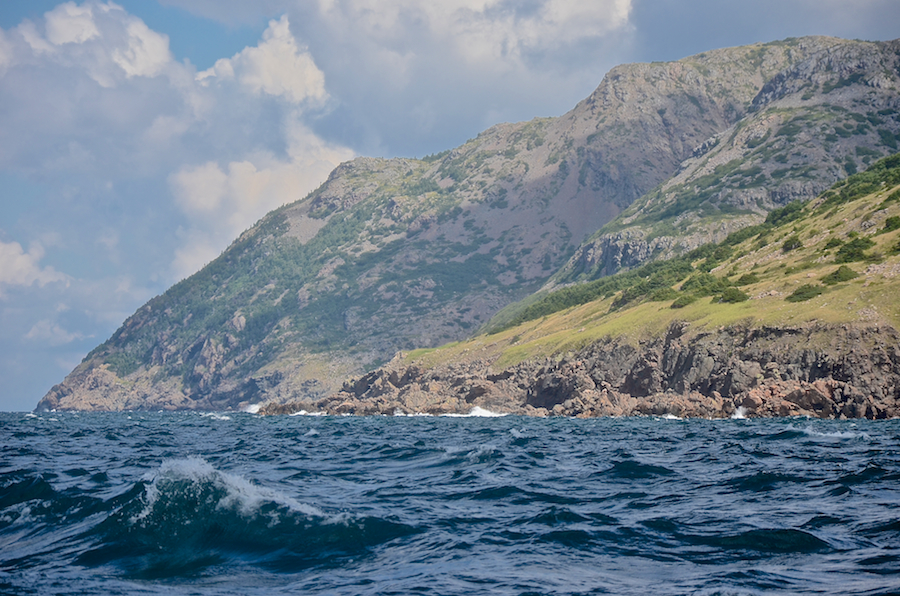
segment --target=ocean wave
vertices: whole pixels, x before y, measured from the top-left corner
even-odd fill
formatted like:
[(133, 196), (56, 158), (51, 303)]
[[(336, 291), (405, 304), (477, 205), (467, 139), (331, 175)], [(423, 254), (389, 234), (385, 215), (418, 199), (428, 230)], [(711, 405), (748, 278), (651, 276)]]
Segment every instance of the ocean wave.
[(836, 438), (841, 439), (858, 439), (866, 441), (871, 441), (872, 437), (867, 433), (860, 431), (847, 430), (835, 431), (823, 431), (815, 428), (810, 424), (797, 428), (798, 431), (810, 437)]
[(664, 476), (669, 476), (675, 473), (671, 470), (663, 466), (652, 465), (629, 459), (613, 462), (612, 467), (602, 472), (603, 476), (625, 480), (638, 479), (649, 479)]
[(77, 563), (88, 566), (114, 565), (133, 578), (155, 578), (200, 574), (217, 565), (241, 563), (261, 565), (276, 571), (290, 571), (358, 553), (370, 546), (413, 531), (408, 526), (382, 519), (352, 516), (348, 513), (329, 515), (317, 507), (299, 501), (280, 492), (256, 485), (239, 476), (217, 470), (202, 458), (168, 460), (137, 485), (138, 495), (98, 525), (93, 532), (98, 545), (79, 556)]
[(233, 419), (228, 415), (214, 412), (206, 412), (199, 414), (203, 417), (215, 420), (224, 421), (229, 421)]
[(727, 549), (748, 550), (763, 552), (788, 553), (811, 553), (832, 550), (831, 544), (808, 532), (790, 528), (788, 529), (753, 529), (734, 535), (711, 538), (705, 541), (712, 545)]

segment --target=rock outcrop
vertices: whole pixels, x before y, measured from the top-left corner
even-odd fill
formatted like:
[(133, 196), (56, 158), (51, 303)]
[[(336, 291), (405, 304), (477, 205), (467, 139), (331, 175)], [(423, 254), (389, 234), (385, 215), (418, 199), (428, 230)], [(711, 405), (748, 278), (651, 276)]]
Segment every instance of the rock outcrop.
[(672, 324), (665, 336), (635, 346), (621, 339), (600, 341), (560, 359), (526, 362), (501, 370), (494, 370), (490, 361), (477, 359), (425, 370), (415, 365), (401, 366), (401, 359), (346, 384), (340, 392), (316, 401), (265, 404), (261, 414), (288, 414), (302, 411), (365, 415), (468, 413), (476, 406), (496, 412), (528, 415), (589, 417), (643, 415), (715, 418), (738, 416), (808, 416), (824, 418), (887, 418), (900, 416), (900, 334), (891, 326), (826, 325), (818, 324), (788, 328), (736, 326), (689, 336), (687, 324)]

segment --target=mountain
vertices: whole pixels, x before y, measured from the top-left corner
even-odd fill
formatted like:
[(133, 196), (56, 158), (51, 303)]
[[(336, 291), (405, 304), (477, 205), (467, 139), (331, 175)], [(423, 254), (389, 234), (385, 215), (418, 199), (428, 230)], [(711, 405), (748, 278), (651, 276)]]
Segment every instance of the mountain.
[(677, 62), (623, 65), (610, 71), (593, 94), (564, 116), (494, 126), (460, 147), (421, 159), (359, 159), (340, 165), (317, 191), (266, 216), (205, 268), (144, 305), (39, 402), (38, 409), (231, 409), (262, 401), (323, 397), (338, 389), (348, 376), (371, 370), (401, 350), (432, 347), (467, 338), (491, 321), (495, 327), (515, 318), (523, 298), (535, 301), (557, 286), (604, 275), (654, 259), (686, 251), (764, 219), (769, 210), (795, 199), (810, 198), (853, 170), (895, 149), (900, 131), (900, 42), (872, 43), (815, 37), (706, 52)]
[(898, 150), (897, 104), (898, 45), (895, 41), (879, 51), (871, 44), (855, 43), (836, 44), (802, 58), (767, 81), (752, 100), (746, 116), (703, 142), (680, 166), (678, 173), (638, 200), (584, 243), (553, 280), (557, 284), (607, 275), (654, 258), (669, 257), (708, 242), (722, 240), (730, 231), (762, 221), (769, 210), (794, 200), (811, 198), (845, 176), (855, 173), (886, 153)]
[(900, 157), (898, 153), (839, 183), (810, 202), (795, 202), (772, 211), (763, 223), (741, 229), (719, 242), (629, 271), (552, 291), (523, 309), (518, 322), (503, 329), (435, 350), (421, 350), (402, 355), (386, 366), (346, 383), (341, 391), (325, 399), (266, 404), (261, 413), (318, 412), (368, 414), (462, 414), (478, 407), (498, 412), (545, 416), (664, 415), (706, 417), (796, 415), (829, 418), (890, 418), (900, 416), (900, 311), (896, 298), (900, 290)]

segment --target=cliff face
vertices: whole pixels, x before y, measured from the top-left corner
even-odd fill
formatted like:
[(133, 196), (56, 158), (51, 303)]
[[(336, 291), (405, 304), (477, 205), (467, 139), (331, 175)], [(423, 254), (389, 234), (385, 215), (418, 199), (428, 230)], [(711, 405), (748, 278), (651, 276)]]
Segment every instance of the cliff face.
[[(435, 346), (469, 337), (502, 308), (536, 291), (575, 254), (556, 282), (604, 273), (698, 243), (760, 219), (769, 207), (819, 190), (851, 169), (846, 156), (861, 164), (889, 151), (898, 127), (896, 44), (873, 44), (825, 38), (806, 38), (709, 52), (673, 63), (625, 65), (612, 70), (592, 95), (563, 117), (495, 126), (460, 147), (422, 160), (361, 158), (338, 167), (323, 186), (305, 198), (271, 213), (240, 237), (214, 262), (143, 306), (43, 399), (37, 408), (82, 409), (231, 409), (266, 400), (282, 401), (331, 394), (348, 378), (385, 362), (399, 350)], [(579, 249), (583, 240), (618, 216), (617, 228)], [(608, 233), (632, 234), (639, 236), (607, 241)], [(608, 246), (622, 245), (621, 255), (612, 257)]]
[(685, 333), (689, 326), (681, 321), (671, 325), (664, 336), (635, 346), (621, 339), (605, 339), (559, 359), (529, 361), (494, 371), (488, 361), (476, 359), (426, 370), (416, 366), (391, 365), (345, 384), (341, 392), (322, 400), (268, 405), (261, 412), (265, 414), (293, 413), (298, 411), (361, 414), (467, 413), (476, 406), (497, 412), (542, 416), (555, 415), (586, 417), (600, 416), (667, 415), (714, 418), (734, 416), (809, 416), (827, 418), (886, 418), (900, 416), (900, 334), (892, 327), (852, 325), (834, 326), (815, 324), (798, 327), (760, 328), (739, 325), (690, 336)]

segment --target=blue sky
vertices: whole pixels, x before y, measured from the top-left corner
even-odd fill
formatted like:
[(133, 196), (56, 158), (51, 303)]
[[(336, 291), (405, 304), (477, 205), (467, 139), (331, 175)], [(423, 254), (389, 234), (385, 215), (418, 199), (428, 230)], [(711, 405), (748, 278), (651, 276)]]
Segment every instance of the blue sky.
[(623, 62), (673, 60), (714, 48), (814, 34), (873, 40), (900, 38), (900, 3), (895, 0), (593, 0), (444, 0), (136, 0), (71, 2), (3, 0), (0, 4), (0, 410), (28, 410), (144, 302), (202, 266), (269, 210), (300, 198), (321, 183), (336, 164), (356, 156), (420, 156), (457, 146), (494, 123), (563, 114), (594, 89), (609, 68)]

